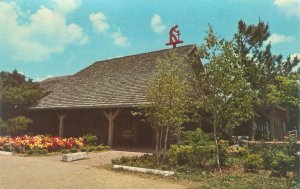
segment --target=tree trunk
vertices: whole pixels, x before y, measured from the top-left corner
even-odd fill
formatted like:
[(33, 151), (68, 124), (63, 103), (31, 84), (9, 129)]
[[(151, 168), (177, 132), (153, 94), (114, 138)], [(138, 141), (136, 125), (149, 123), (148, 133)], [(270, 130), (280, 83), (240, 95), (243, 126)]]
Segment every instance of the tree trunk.
[(168, 134), (169, 128), (170, 127), (166, 127), (165, 135), (164, 144), (163, 156), (162, 161), (162, 165), (164, 162), (167, 149)]
[(161, 151), (162, 147), (163, 133), (163, 128), (165, 127), (161, 127), (160, 130), (160, 138), (159, 143), (160, 141), (159, 147), (159, 151)]
[(217, 126), (216, 117), (214, 113), (213, 118), (213, 125), (214, 133), (215, 149), (216, 161), (219, 171), (222, 172), (221, 166), (220, 163), (220, 158), (218, 145), (217, 134)]
[(159, 127), (156, 127), (156, 157), (157, 165), (159, 165), (159, 136), (160, 134)]
[(250, 140), (253, 141), (255, 140), (255, 136), (257, 128), (257, 126), (256, 122), (254, 118), (252, 118), (250, 122), (251, 126)]
[(182, 138), (181, 127), (178, 127), (177, 130), (177, 144), (179, 144), (181, 142)]
[(271, 106), (270, 122), (270, 140), (274, 140), (275, 138), (275, 119), (274, 121), (275, 117), (274, 106)]

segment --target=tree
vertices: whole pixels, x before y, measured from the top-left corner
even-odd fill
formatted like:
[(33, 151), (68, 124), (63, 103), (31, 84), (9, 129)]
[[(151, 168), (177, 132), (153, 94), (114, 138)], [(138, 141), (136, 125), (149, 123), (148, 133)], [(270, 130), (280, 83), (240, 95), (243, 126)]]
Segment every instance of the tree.
[[(293, 69), (299, 62), (298, 58), (291, 59), (289, 56), (285, 61), (281, 55), (273, 55), (271, 52), (271, 44), (265, 44), (270, 35), (269, 29), (269, 25), (259, 20), (258, 25), (247, 25), (241, 19), (238, 24), (238, 32), (234, 36), (234, 48), (236, 53), (240, 60), (239, 65), (243, 72), (244, 77), (250, 85), (252, 90), (256, 92), (256, 97), (252, 102), (258, 115), (260, 110), (262, 110), (271, 105), (271, 109), (274, 109), (273, 105), (270, 103), (270, 86), (275, 86), (280, 84), (277, 80), (278, 76), (288, 77), (294, 74)], [(251, 125), (253, 132), (250, 139), (254, 140), (256, 123), (255, 122), (255, 116), (253, 116), (251, 121), (252, 125)], [(271, 131), (275, 130), (274, 129), (274, 125), (272, 120), (270, 120), (270, 125)], [(275, 138), (274, 137), (274, 132), (271, 133), (271, 139)], [(295, 94), (285, 94), (291, 97)], [(282, 104), (278, 102), (274, 103), (273, 104)]]
[(1, 107), (0, 117), (5, 121), (8, 119), (22, 114), (24, 109), (30, 106), (35, 104), (38, 100), (42, 98), (44, 95), (42, 91), (39, 86), (39, 84), (34, 82), (30, 79), (28, 79), (23, 75), (14, 70), (12, 73), (8, 72), (3, 72), (5, 71), (0, 72), (0, 109)]
[(198, 75), (197, 79), (200, 86), (205, 92), (205, 95), (198, 96), (196, 103), (199, 108), (203, 109), (211, 114), (211, 119), (213, 128), (213, 132), (215, 144), (215, 149), (216, 163), (221, 171), (219, 156), (218, 136), (221, 130), (230, 130), (240, 125), (254, 115), (252, 103), (255, 94), (251, 89), (250, 85), (244, 77), (243, 71), (240, 68), (240, 60), (236, 53), (235, 53), (233, 45), (231, 41), (219, 40), (215, 35), (211, 26), (210, 25), (207, 36), (205, 39), (205, 43), (199, 47), (198, 52), (202, 62), (207, 62), (204, 66), (204, 71)]
[[(189, 119), (187, 115), (188, 112), (189, 100), (187, 93), (190, 88), (189, 81), (190, 75), (189, 77), (188, 65), (186, 59), (176, 54), (167, 54), (163, 59), (159, 59), (156, 64), (157, 72), (147, 91), (146, 98), (149, 103), (141, 107), (147, 120), (151, 124), (155, 131), (156, 137), (156, 145), (157, 163), (163, 163), (167, 146), (168, 139), (170, 132), (174, 132), (178, 135), (180, 135), (182, 124), (188, 121)], [(160, 158), (162, 154), (162, 160)]]
[(18, 116), (10, 119), (8, 119), (7, 124), (2, 124), (5, 122), (0, 123), (0, 128), (1, 134), (3, 134), (13, 136), (17, 136), (23, 134), (27, 131), (28, 125), (32, 123), (32, 120), (24, 116)]
[(23, 75), (14, 70), (12, 73), (8, 72), (3, 72), (5, 71), (0, 72), (0, 120), (2, 121), (0, 125), (1, 134), (6, 134), (14, 136), (21, 134), (23, 134), (27, 131), (28, 125), (33, 122), (24, 116), (22, 116), (26, 108), (33, 105), (40, 99), (45, 95), (40, 88), (38, 83), (33, 82), (31, 79), (28, 79)]

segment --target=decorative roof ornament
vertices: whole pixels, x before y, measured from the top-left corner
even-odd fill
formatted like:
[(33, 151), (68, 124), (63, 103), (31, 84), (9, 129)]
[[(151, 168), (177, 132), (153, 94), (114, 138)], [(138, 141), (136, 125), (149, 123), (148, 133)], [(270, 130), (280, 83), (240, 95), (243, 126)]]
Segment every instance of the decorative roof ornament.
[(167, 46), (172, 45), (174, 49), (175, 47), (176, 49), (176, 45), (184, 42), (180, 40), (180, 31), (176, 29), (180, 26), (176, 25), (172, 27), (169, 32), (169, 43), (166, 43)]

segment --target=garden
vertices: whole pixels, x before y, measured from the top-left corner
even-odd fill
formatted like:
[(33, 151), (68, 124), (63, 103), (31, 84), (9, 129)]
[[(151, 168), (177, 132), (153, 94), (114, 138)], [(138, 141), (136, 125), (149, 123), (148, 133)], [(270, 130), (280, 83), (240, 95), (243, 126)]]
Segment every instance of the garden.
[(249, 143), (241, 145), (229, 145), (228, 141), (223, 140), (219, 140), (220, 154), (220, 160), (222, 171), (221, 173), (216, 165), (215, 146), (212, 136), (198, 129), (194, 131), (183, 132), (183, 137), (182, 144), (171, 145), (167, 151), (164, 161), (157, 161), (157, 157), (161, 159), (162, 155), (158, 157), (156, 154), (146, 154), (142, 156), (128, 157), (123, 157), (112, 160), (112, 164), (154, 169), (158, 170), (175, 171), (175, 179), (184, 180), (189, 180), (194, 181), (201, 186), (200, 188), (265, 188), (299, 188), (299, 173), (298, 171), (300, 158), (299, 145), (293, 137), (288, 141), (277, 143)]
[(15, 153), (31, 155), (49, 154), (52, 153), (68, 153), (83, 152), (102, 151), (111, 149), (107, 146), (103, 145), (97, 145), (97, 137), (89, 134), (82, 137), (76, 138), (71, 137), (69, 138), (63, 138), (56, 136), (50, 136), (42, 135), (30, 136), (26, 135), (13, 137), (0, 137), (0, 151), (14, 152)]

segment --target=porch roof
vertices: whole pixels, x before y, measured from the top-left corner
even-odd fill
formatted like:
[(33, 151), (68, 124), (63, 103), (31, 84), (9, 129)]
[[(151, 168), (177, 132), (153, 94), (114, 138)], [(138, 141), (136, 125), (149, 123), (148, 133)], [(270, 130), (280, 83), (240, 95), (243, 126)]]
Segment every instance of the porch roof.
[(96, 62), (84, 69), (73, 75), (54, 79), (42, 82), (41, 84), (51, 92), (48, 95), (41, 99), (36, 106), (30, 108), (34, 110), (51, 109), (68, 109), (91, 108), (110, 108), (133, 107), (146, 103), (146, 96), (145, 91), (155, 72), (155, 63), (158, 58), (163, 58), (168, 53), (175, 52), (180, 56), (188, 56), (195, 49), (195, 45), (187, 45), (180, 47), (151, 52), (101, 61)]

